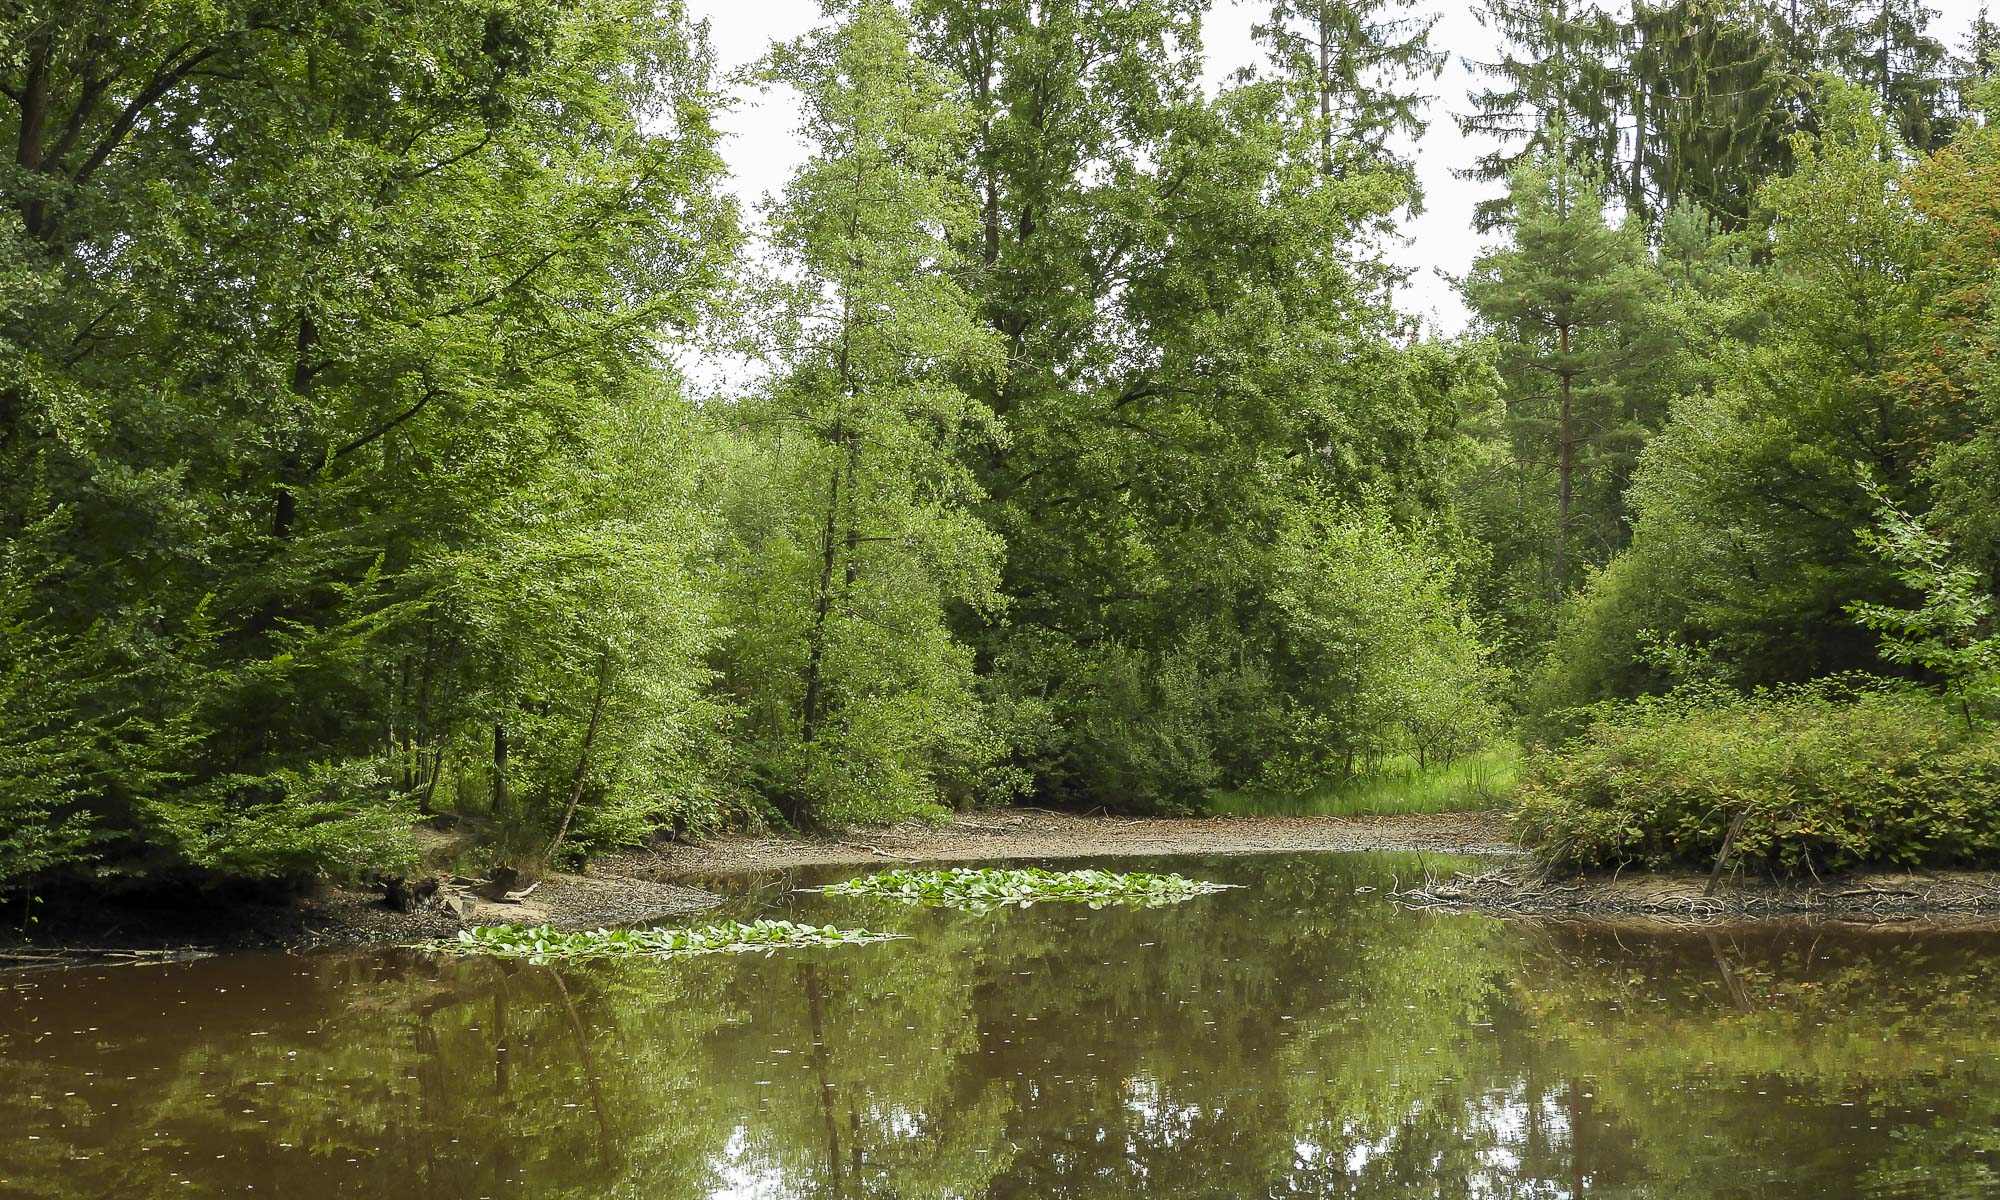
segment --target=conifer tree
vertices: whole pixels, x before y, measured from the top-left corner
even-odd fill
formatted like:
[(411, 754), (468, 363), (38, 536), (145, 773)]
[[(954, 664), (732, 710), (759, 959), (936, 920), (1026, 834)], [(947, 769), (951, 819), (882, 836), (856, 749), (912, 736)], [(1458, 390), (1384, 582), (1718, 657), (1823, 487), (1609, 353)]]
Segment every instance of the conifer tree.
[(2000, 24), (1996, 24), (1986, 8), (1982, 8), (1976, 16), (1955, 63), (1955, 83), (1960, 114), (1974, 112), (1979, 104), (1977, 97), (1982, 85), (2000, 73)]
[(1383, 160), (1389, 153), (1388, 142), (1395, 136), (1417, 137), (1425, 127), (1421, 112), (1425, 97), (1414, 88), (1424, 79), (1435, 79), (1445, 64), (1446, 54), (1430, 45), (1430, 33), (1438, 18), (1409, 15), (1415, 0), (1273, 0), (1267, 21), (1254, 27), (1255, 35), (1268, 45), (1275, 67), (1307, 88), (1316, 103), (1323, 169), (1332, 174), (1345, 159)]
[(1632, 131), (1624, 194), (1629, 208), (1655, 219), (1685, 200), (1694, 202), (1732, 228), (1749, 221), (1756, 184), (1788, 166), (1792, 123), (1783, 105), (1789, 93), (1779, 46), (1755, 20), (1754, 12), (1722, 0), (1672, 0), (1658, 5), (1641, 2), (1634, 9), (1630, 48)]
[[(1624, 118), (1627, 92), (1621, 50), (1622, 25), (1598, 6), (1579, 0), (1487, 0), (1476, 15), (1499, 42), (1499, 56), (1486, 60), (1468, 60), (1491, 84), (1471, 96), (1472, 111), (1455, 117), (1463, 132), (1495, 139), (1502, 144), (1457, 172), (1464, 178), (1502, 181), (1525, 158), (1559, 149), (1564, 156), (1594, 166), (1609, 181), (1621, 177), (1621, 122)], [(1477, 210), (1480, 228), (1489, 229), (1505, 222), (1506, 200), (1484, 201)], [(1558, 149), (1547, 140), (1558, 130), (1566, 140)]]
[(1814, 135), (1823, 128), (1823, 75), (1865, 87), (1887, 115), (1905, 146), (1926, 151), (1942, 144), (1951, 135), (1957, 98), (1952, 93), (1952, 65), (1948, 51), (1929, 31), (1929, 23), (1937, 14), (1917, 0), (1780, 0), (1765, 12), (1789, 79), (1793, 125), (1801, 132)]
[[(1554, 597), (1565, 595), (1577, 578), (1579, 484), (1593, 480), (1620, 442), (1635, 437), (1625, 382), (1647, 351), (1633, 335), (1645, 316), (1659, 279), (1649, 268), (1642, 231), (1633, 218), (1615, 226), (1607, 222), (1600, 174), (1565, 153), (1562, 131), (1549, 135), (1550, 150), (1518, 164), (1509, 180), (1508, 243), (1479, 257), (1462, 288), (1481, 325), (1496, 340), (1509, 430), (1525, 473), (1552, 483), (1553, 520), (1548, 545), (1548, 584)], [(1589, 496), (1594, 518), (1617, 512), (1615, 494)]]
[(1918, 0), (1856, 0), (1837, 9), (1825, 31), (1826, 69), (1873, 92), (1877, 102), (1907, 148), (1930, 151), (1948, 141), (1956, 121), (1950, 51), (1928, 30), (1937, 13)]

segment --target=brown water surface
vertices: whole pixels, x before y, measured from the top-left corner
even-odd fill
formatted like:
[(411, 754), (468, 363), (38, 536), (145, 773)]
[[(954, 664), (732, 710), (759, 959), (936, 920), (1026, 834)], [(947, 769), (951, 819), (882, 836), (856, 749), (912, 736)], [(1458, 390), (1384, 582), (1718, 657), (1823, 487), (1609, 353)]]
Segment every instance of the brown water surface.
[(738, 880), (734, 915), (768, 912), (908, 933), (911, 940), (799, 952), (554, 967), (384, 952), (233, 956), (180, 964), (0, 976), (0, 1196), (112, 1198), (231, 1196), (416, 1198), (987, 1197), (1945, 1198), (2000, 1196), (2000, 939), (1989, 933), (1850, 932), (1802, 927), (1713, 934), (1525, 924), (1397, 910), (1384, 890), (1418, 869), (1413, 856), (1347, 854), (1161, 860), (1143, 864), (1248, 886), (1164, 910), (1092, 909), (1057, 904), (978, 915), (789, 892), (822, 876)]

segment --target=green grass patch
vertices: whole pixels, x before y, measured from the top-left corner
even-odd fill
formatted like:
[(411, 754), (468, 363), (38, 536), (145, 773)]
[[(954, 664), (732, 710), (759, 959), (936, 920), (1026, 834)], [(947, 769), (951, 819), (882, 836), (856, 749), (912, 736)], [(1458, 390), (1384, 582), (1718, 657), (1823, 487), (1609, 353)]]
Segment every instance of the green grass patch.
[(1210, 802), (1211, 813), (1247, 816), (1358, 816), (1488, 810), (1502, 806), (1518, 781), (1522, 760), (1519, 748), (1509, 744), (1457, 759), (1448, 765), (1419, 768), (1412, 757), (1391, 758), (1380, 770), (1332, 780), (1302, 795), (1246, 791), (1217, 793)]
[(547, 961), (569, 961), (619, 957), (654, 957), (877, 942), (896, 938), (902, 935), (805, 925), (782, 920), (760, 920), (749, 923), (730, 923), (691, 928), (600, 929), (568, 932), (548, 926), (494, 925), (462, 929), (456, 937), (423, 943), (420, 948), (445, 953)]
[(1115, 904), (1152, 907), (1173, 904), (1233, 886), (1189, 879), (1177, 874), (1117, 873), (1091, 869), (1059, 872), (1042, 869), (990, 869), (959, 868), (927, 871), (891, 870), (852, 879), (820, 889), (830, 895), (879, 897), (928, 906), (981, 910), (1051, 901), (1085, 902), (1094, 908)]

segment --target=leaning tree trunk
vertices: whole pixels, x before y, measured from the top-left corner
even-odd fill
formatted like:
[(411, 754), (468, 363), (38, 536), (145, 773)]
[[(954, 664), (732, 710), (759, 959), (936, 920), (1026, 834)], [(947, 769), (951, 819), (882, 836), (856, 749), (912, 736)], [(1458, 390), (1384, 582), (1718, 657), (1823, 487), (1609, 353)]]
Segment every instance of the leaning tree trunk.
[(585, 786), (595, 738), (600, 728), (611, 672), (611, 650), (607, 646), (601, 653), (595, 695), (573, 776), (571, 790), (557, 827), (541, 858), (544, 866), (552, 863), (570, 828)]

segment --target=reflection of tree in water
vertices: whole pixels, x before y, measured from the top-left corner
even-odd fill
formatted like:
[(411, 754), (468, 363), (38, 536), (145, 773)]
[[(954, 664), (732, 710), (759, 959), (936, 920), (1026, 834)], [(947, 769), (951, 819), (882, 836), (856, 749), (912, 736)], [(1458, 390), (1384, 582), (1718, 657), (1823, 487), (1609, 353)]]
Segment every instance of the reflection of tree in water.
[[(1733, 1197), (1911, 1191), (1953, 1198), (1993, 1193), (2000, 1082), (1988, 1078), (2000, 966), (1981, 935), (1713, 934), (1528, 925), (1395, 911), (1378, 888), (1422, 870), (1411, 856), (1211, 862), (1199, 873), (1255, 886), (1166, 910), (1086, 912), (1052, 906), (983, 916), (837, 905), (838, 913), (915, 934), (909, 941), (777, 955), (565, 968), (387, 955), (221, 959), (166, 968), (44, 977), (0, 1003), (0, 1111), (10, 1128), (0, 1191), (45, 1196), (161, 1195), (245, 1189), (291, 1196), (814, 1196)], [(832, 915), (833, 902), (815, 898), (797, 916)]]
[(1990, 932), (1832, 930), (1802, 925), (1755, 930), (1610, 932), (1601, 928), (1550, 926), (1523, 943), (1523, 971), (1545, 982), (1523, 998), (1523, 1008), (1543, 1029), (1552, 1062), (1599, 1073), (1590, 1086), (1624, 1122), (1660, 1195), (1746, 1197), (1776, 1194), (1989, 1196), (2000, 1190), (1995, 1153), (2000, 1147), (2000, 1083), (1989, 1071), (2000, 1014), (2000, 964)]

